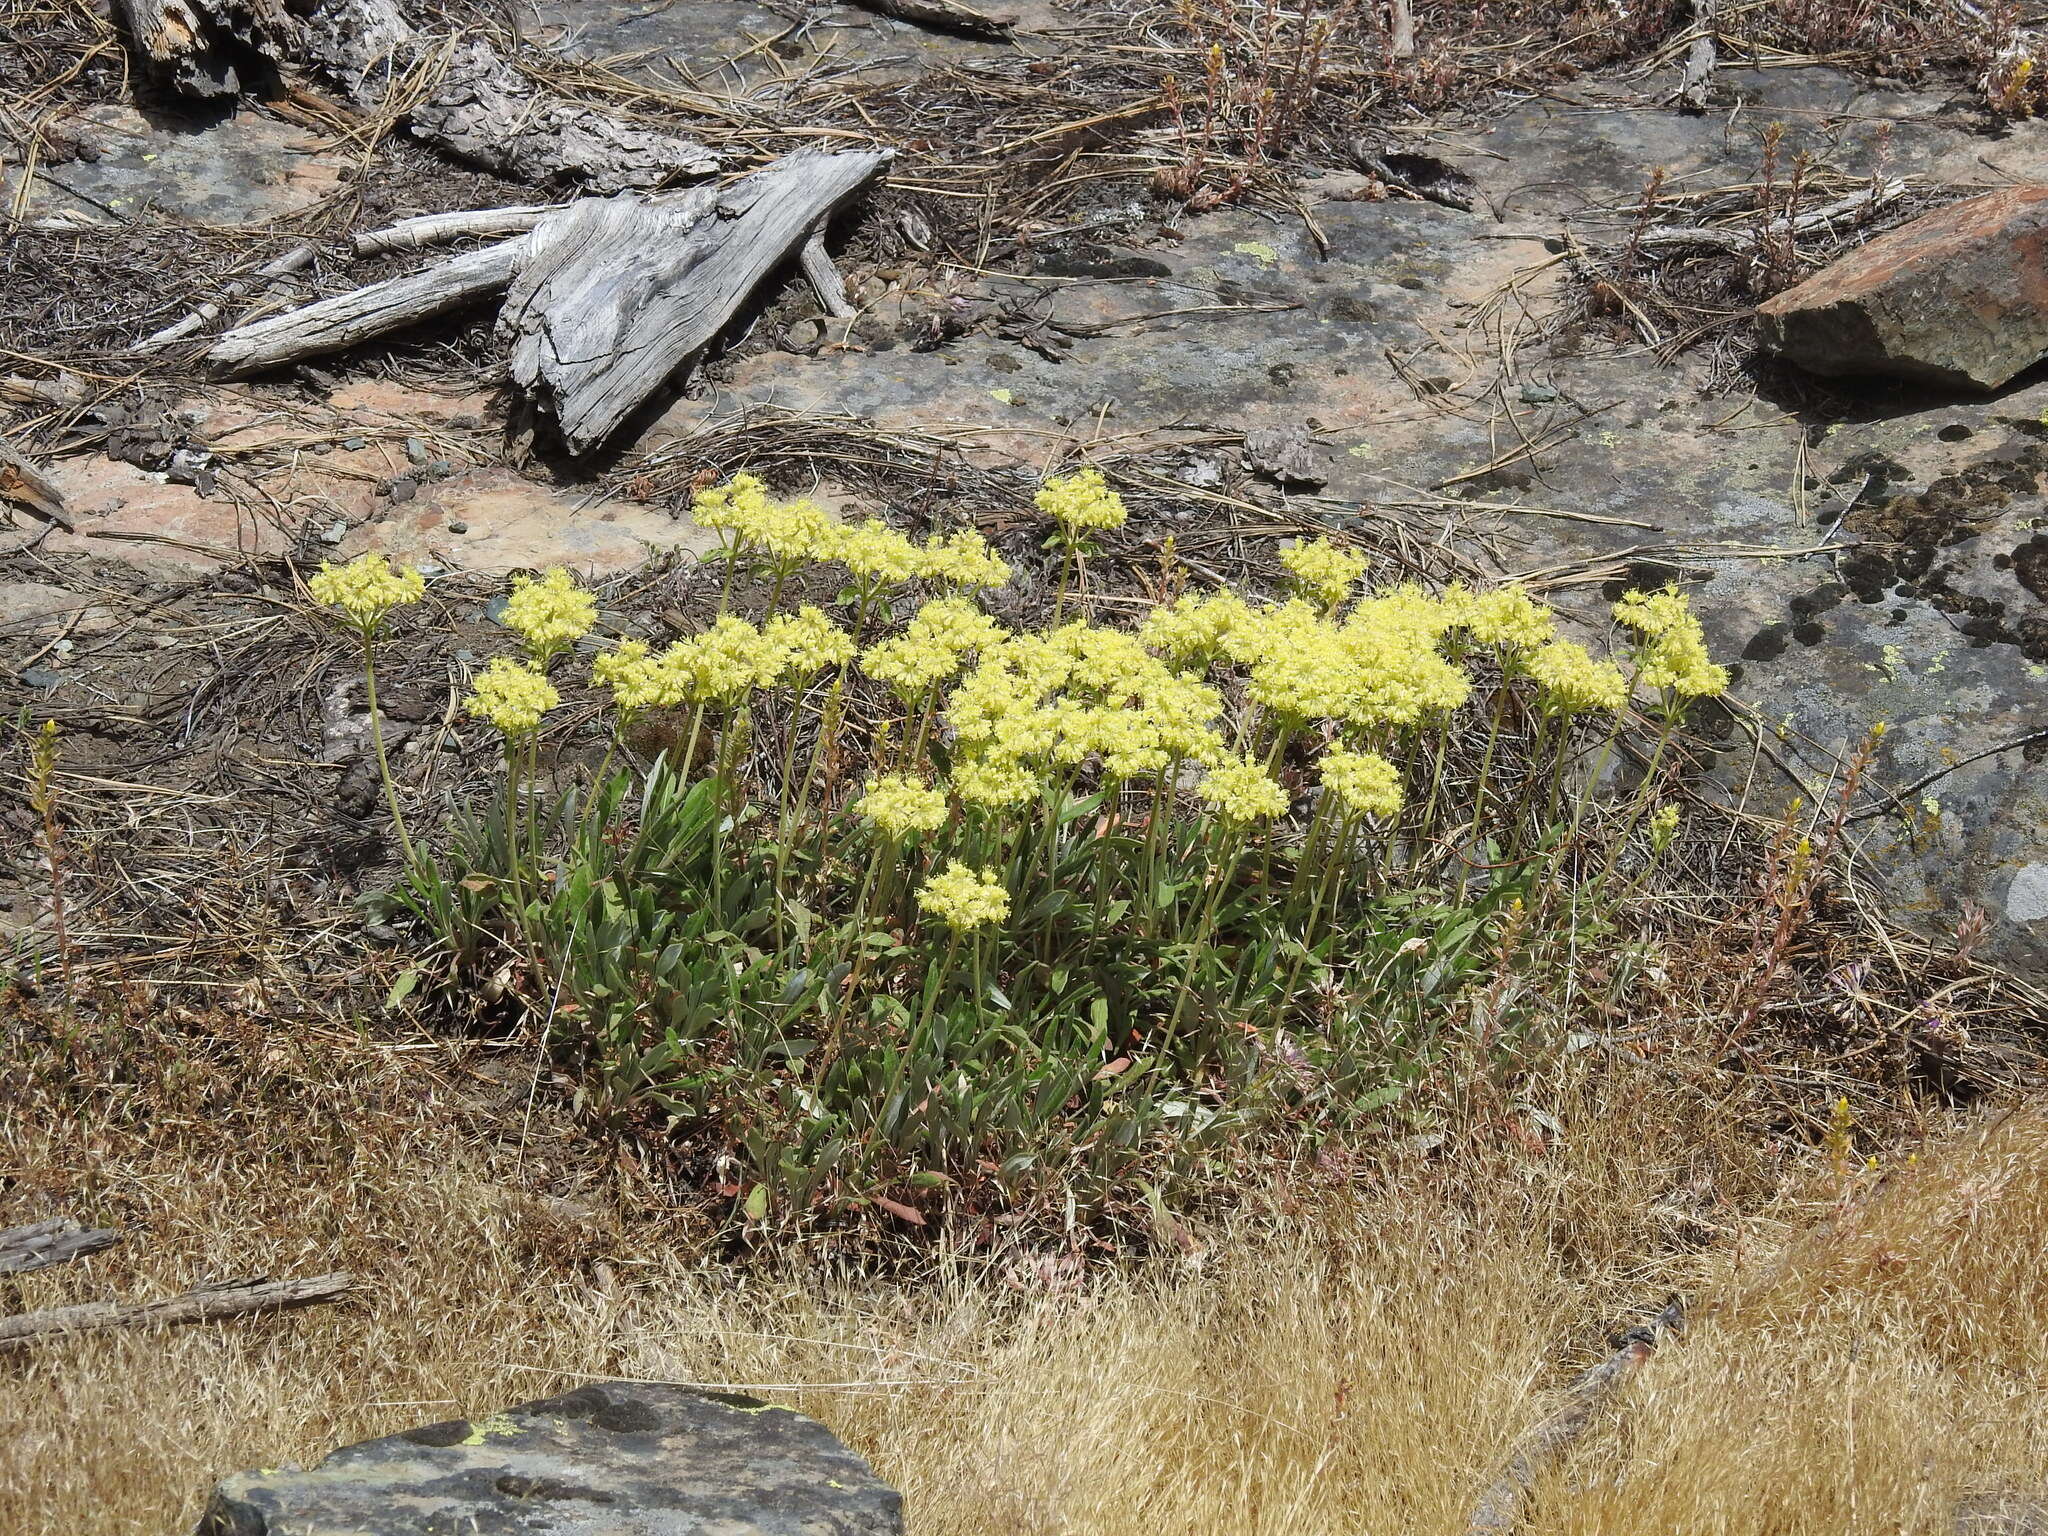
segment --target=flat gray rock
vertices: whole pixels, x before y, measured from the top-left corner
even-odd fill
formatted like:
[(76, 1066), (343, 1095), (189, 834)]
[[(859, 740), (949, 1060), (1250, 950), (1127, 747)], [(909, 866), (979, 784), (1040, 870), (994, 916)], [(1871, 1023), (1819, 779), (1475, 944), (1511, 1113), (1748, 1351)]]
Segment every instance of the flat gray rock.
[(310, 1471), (268, 1470), (236, 1474), (220, 1482), (193, 1536), (698, 1536), (901, 1536), (901, 1498), (822, 1425), (791, 1410), (745, 1398), (656, 1385), (613, 1382), (590, 1386), (481, 1419), (438, 1423), (338, 1449)]

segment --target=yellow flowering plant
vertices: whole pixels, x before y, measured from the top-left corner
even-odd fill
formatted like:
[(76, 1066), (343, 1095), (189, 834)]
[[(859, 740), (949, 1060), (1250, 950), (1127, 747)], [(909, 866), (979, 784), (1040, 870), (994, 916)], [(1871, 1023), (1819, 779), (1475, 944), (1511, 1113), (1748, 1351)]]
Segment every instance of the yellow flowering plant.
[[(450, 869), (419, 860), (409, 897), (461, 967), (501, 966), (509, 946), (535, 1012), (553, 1021), (595, 1113), (697, 1126), (790, 1221), (858, 1205), (873, 1190), (926, 1173), (997, 1200), (1047, 1193), (1105, 1203), (1162, 1147), (1193, 1159), (1272, 1111), (1264, 1040), (1284, 1028), (1334, 1085), (1317, 1102), (1383, 1102), (1405, 1079), (1387, 1041), (1431, 1041), (1469, 979), (1500, 963), (1490, 933), (1537, 945), (1561, 902), (1569, 931), (1590, 869), (1661, 856), (1676, 833), (1662, 751), (1689, 703), (1726, 685), (1678, 593), (1634, 594), (1614, 610), (1626, 644), (1605, 655), (1525, 588), (1367, 582), (1368, 555), (1320, 537), (1281, 552), (1292, 593), (1192, 591), (1162, 580), (1159, 602), (1066, 610), (1066, 574), (1092, 537), (1129, 515), (1099, 471), (1085, 468), (1039, 488), (1064, 573), (1053, 611), (1022, 619), (1008, 563), (973, 529), (915, 538), (877, 519), (843, 521), (745, 475), (696, 493), (695, 516), (727, 541), (719, 608), (665, 643), (630, 637), (596, 646), (585, 672), (567, 657), (594, 632), (597, 602), (562, 571), (519, 579), (503, 611), (525, 654), (495, 657), (476, 676), (464, 712), (506, 742), (505, 804), (461, 839)], [(362, 635), (418, 591), (403, 573), (369, 567), (316, 589)], [(1609, 799), (1607, 752), (1637, 723), (1640, 694), (1660, 733), (1644, 781)], [(594, 773), (568, 750), (595, 713), (607, 739)]]

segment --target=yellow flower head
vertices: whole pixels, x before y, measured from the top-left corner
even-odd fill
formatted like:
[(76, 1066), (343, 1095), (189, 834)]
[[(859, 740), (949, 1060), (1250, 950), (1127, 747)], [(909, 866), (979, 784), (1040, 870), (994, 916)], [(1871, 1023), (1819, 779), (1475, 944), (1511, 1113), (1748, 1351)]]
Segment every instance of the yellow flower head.
[(651, 656), (645, 642), (629, 639), (592, 660), (592, 681), (610, 691), (620, 716), (629, 718), (646, 709), (675, 707), (684, 698), (680, 678), (664, 659)]
[(1011, 567), (992, 550), (983, 536), (974, 530), (962, 530), (942, 538), (928, 541), (921, 552), (922, 574), (926, 579), (965, 590), (984, 590), (1002, 587), (1010, 580)]
[(1650, 815), (1647, 825), (1650, 844), (1653, 854), (1661, 855), (1675, 838), (1681, 819), (1681, 808), (1676, 802), (1670, 802), (1661, 806)]
[(1154, 608), (1140, 628), (1139, 637), (1144, 644), (1160, 651), (1170, 660), (1179, 664), (1207, 666), (1236, 626), (1249, 618), (1250, 608), (1232, 593), (1221, 591), (1208, 595), (1184, 594), (1169, 605)]
[(1532, 650), (1552, 639), (1553, 618), (1521, 585), (1515, 584), (1479, 594), (1461, 594), (1461, 623), (1477, 642), (1519, 652)]
[(1281, 786), (1261, 768), (1244, 760), (1231, 758), (1211, 768), (1197, 787), (1197, 794), (1227, 818), (1237, 821), (1271, 819), (1287, 811), (1290, 801)]
[(1083, 469), (1070, 476), (1048, 478), (1033, 498), (1039, 510), (1053, 519), (1067, 535), (1074, 536), (1086, 530), (1107, 530), (1121, 527), (1127, 519), (1127, 511), (1119, 495), (1109, 489), (1100, 470), (1091, 467)]
[(779, 615), (769, 619), (762, 629), (762, 643), (775, 681), (801, 683), (828, 667), (840, 665), (852, 659), (856, 648), (852, 637), (815, 606), (805, 605), (794, 615)]
[(915, 700), (958, 672), (965, 654), (974, 651), (985, 652), (998, 644), (1005, 634), (1000, 625), (980, 612), (967, 598), (939, 598), (922, 606), (902, 635), (872, 647), (861, 655), (862, 670), (907, 700)]
[(532, 665), (513, 658), (500, 656), (492, 659), (485, 671), (477, 676), (465, 706), (471, 715), (489, 722), (508, 737), (518, 737), (537, 731), (545, 713), (560, 704), (560, 695), (552, 683)]
[(366, 553), (338, 569), (324, 561), (319, 572), (308, 581), (309, 592), (317, 602), (341, 609), (347, 623), (367, 639), (374, 634), (390, 610), (419, 600), (424, 591), (424, 577), (409, 566), (393, 570), (382, 553)]
[(1520, 659), (1519, 667), (1539, 685), (1541, 706), (1557, 714), (1596, 712), (1617, 713), (1627, 706), (1630, 688), (1620, 669), (1610, 663), (1595, 660), (1581, 645), (1557, 639), (1535, 649)]
[(921, 574), (925, 564), (923, 554), (909, 538), (877, 519), (871, 519), (856, 527), (843, 529), (831, 553), (820, 557), (835, 559), (846, 565), (852, 574), (867, 581), (894, 584), (910, 581)]
[(977, 870), (956, 859), (949, 862), (945, 870), (927, 880), (917, 893), (917, 901), (921, 908), (950, 927), (967, 930), (1003, 921), (1010, 913), (1010, 897), (991, 870)]
[(942, 827), (948, 818), (945, 793), (902, 775), (888, 775), (866, 781), (863, 794), (853, 807), (858, 814), (875, 825), (890, 839), (900, 839), (912, 832), (933, 832)]
[(543, 664), (587, 634), (595, 624), (598, 611), (594, 597), (577, 587), (568, 569), (555, 566), (538, 580), (526, 575), (514, 576), (502, 622), (525, 639), (530, 655)]
[(673, 673), (682, 696), (694, 703), (734, 705), (757, 687), (773, 684), (781, 669), (781, 648), (769, 645), (753, 624), (730, 614), (720, 616), (708, 630), (670, 646), (662, 661)]
[(1332, 749), (1323, 754), (1320, 764), (1322, 785), (1351, 813), (1387, 818), (1396, 815), (1405, 803), (1399, 773), (1392, 764), (1376, 753)]
[(1671, 689), (1678, 697), (1715, 697), (1726, 691), (1729, 679), (1726, 669), (1711, 662), (1703, 631), (1685, 596), (1673, 585), (1655, 593), (1629, 592), (1613, 606), (1615, 621), (1643, 637), (1638, 656), (1638, 679), (1651, 688)]
[(1342, 603), (1371, 563), (1365, 555), (1337, 546), (1325, 536), (1280, 552), (1281, 563), (1292, 573), (1306, 593), (1320, 600), (1327, 609), (1334, 609)]
[(1041, 781), (1015, 757), (997, 751), (977, 753), (955, 759), (952, 774), (952, 788), (964, 803), (990, 809), (1011, 807), (1027, 803), (1039, 793)]

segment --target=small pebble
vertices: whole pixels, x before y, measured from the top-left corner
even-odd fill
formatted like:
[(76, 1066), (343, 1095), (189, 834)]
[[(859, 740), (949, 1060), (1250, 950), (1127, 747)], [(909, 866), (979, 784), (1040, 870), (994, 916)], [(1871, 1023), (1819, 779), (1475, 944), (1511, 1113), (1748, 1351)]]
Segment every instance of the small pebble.
[(401, 477), (390, 482), (387, 493), (392, 503), (402, 503), (410, 500), (416, 495), (418, 488), (417, 482), (409, 477)]
[(366, 439), (359, 437), (351, 437), (342, 441), (341, 446), (345, 451), (360, 451), (367, 446)]
[(468, 524), (461, 520), (450, 521), (448, 526), (451, 534), (461, 535), (468, 532)]
[(411, 463), (418, 464), (425, 463), (429, 457), (427, 448), (421, 440), (415, 437), (410, 437), (405, 440), (404, 449), (406, 456)]
[(421, 471), (421, 478), (432, 481), (444, 479), (453, 474), (453, 468), (450, 462), (445, 460), (434, 460), (424, 465)]

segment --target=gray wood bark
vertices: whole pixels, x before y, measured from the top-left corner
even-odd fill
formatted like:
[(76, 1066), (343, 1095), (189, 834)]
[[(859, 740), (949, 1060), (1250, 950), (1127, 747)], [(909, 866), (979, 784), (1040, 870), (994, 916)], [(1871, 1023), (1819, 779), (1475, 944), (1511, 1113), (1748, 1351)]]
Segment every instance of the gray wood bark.
[(1681, 108), (1689, 112), (1700, 113), (1708, 108), (1713, 74), (1717, 61), (1716, 31), (1718, 0), (1694, 0), (1693, 11), (1695, 35), (1689, 49), (1677, 98)]
[(1009, 35), (1018, 20), (1014, 13), (985, 12), (954, 0), (852, 0), (861, 8), (936, 30), (982, 39), (1002, 39)]
[(102, 1250), (119, 1241), (121, 1234), (113, 1230), (87, 1228), (67, 1216), (0, 1230), (0, 1275), (24, 1273), (65, 1263)]
[(132, 1304), (100, 1301), (0, 1318), (0, 1352), (19, 1348), (35, 1338), (148, 1324), (184, 1324), (277, 1311), (341, 1299), (353, 1285), (352, 1276), (339, 1272), (301, 1279), (277, 1281), (259, 1280), (197, 1289), (156, 1301)]
[(507, 62), (487, 39), (469, 36), (450, 47), (412, 27), (393, 0), (316, 0), (302, 21), (285, 10), (283, 0), (118, 0), (121, 21), (152, 69), (185, 93), (205, 97), (233, 96), (242, 86), (234, 64), (238, 51), (261, 55), (280, 65), (301, 64), (316, 70), (362, 111), (377, 112), (393, 86), (419, 69), (433, 72), (422, 96), (406, 108), (405, 119), (413, 135), (477, 165), (516, 179), (608, 191), (655, 187), (716, 172), (719, 156), (695, 140), (632, 123), (544, 90)]
[(546, 216), (560, 210), (564, 204), (514, 206), (424, 215), (403, 219), (381, 229), (356, 234), (353, 243), (355, 254), (360, 257), (400, 250), (417, 249), (458, 239), (499, 236), (529, 232)]
[(221, 288), (219, 298), (202, 304), (183, 318), (144, 339), (134, 350), (146, 350), (186, 338), (218, 318), (225, 304), (254, 288), (261, 289), (273, 281), (310, 265), (317, 253), (317, 247), (309, 243), (299, 245), (258, 269), (250, 276), (228, 282)]
[(283, 314), (262, 318), (222, 334), (205, 355), (206, 365), (220, 377), (243, 377), (319, 355), (335, 352), (488, 298), (504, 290), (511, 281), (530, 235), (462, 254), (417, 273), (368, 285)]
[(75, 527), (69, 518), (61, 492), (31, 463), (0, 439), (0, 503), (22, 507), (34, 516), (67, 532), (76, 532)]
[(609, 437), (630, 413), (708, 346), (763, 279), (795, 255), (815, 227), (877, 177), (892, 158), (886, 151), (833, 154), (806, 150), (787, 157), (723, 191), (711, 211), (628, 202), (582, 203), (539, 227), (500, 317), (500, 331), (512, 341), (512, 377), (573, 453), (584, 453)]

